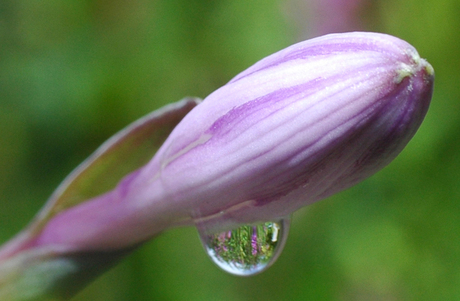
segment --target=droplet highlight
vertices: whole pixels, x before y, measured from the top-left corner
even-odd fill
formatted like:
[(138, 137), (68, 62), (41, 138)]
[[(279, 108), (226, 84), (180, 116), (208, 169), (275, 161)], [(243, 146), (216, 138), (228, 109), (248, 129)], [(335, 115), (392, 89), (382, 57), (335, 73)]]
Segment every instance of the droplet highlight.
[(250, 276), (262, 272), (274, 263), (281, 253), (287, 237), (289, 229), (290, 219), (284, 218), (279, 220), (270, 222), (266, 222), (253, 225), (244, 225), (231, 230), (215, 233), (209, 233), (202, 227), (198, 227), (203, 245), (208, 254), (214, 263), (228, 273), (241, 276)]

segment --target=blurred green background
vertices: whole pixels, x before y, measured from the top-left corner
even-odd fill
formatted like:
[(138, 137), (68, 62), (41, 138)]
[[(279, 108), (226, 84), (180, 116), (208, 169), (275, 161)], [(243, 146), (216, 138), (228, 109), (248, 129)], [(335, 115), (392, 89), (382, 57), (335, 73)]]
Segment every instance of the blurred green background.
[[(105, 140), (127, 124), (155, 109), (188, 95), (204, 97), (250, 65), (265, 56), (300, 40), (330, 31), (364, 29), (388, 33), (407, 40), (432, 64), (436, 72), (435, 92), (431, 108), (422, 127), (403, 153), (388, 167), (368, 180), (340, 194), (295, 213), (285, 250), (275, 265), (263, 274), (248, 278), (231, 277), (220, 270), (207, 258), (194, 228), (175, 229), (161, 235), (138, 250), (83, 291), (74, 300), (460, 300), (460, 0), (355, 1), (261, 0), (117, 0), (57, 1), (0, 0), (0, 242), (6, 241), (28, 223), (62, 179)], [(344, 9), (333, 9), (340, 2), (357, 9), (351, 13)]]

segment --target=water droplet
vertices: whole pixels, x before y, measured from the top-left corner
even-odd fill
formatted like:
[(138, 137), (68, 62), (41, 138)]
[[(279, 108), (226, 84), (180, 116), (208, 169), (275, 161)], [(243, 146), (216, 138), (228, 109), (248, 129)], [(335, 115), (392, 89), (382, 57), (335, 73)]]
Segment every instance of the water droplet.
[(229, 273), (241, 276), (249, 276), (261, 272), (274, 263), (280, 254), (284, 246), (288, 234), (290, 218), (284, 218), (279, 220), (252, 225), (244, 225), (231, 230), (215, 233), (209, 233), (202, 227), (198, 227), (203, 245), (208, 254), (211, 258), (220, 268)]

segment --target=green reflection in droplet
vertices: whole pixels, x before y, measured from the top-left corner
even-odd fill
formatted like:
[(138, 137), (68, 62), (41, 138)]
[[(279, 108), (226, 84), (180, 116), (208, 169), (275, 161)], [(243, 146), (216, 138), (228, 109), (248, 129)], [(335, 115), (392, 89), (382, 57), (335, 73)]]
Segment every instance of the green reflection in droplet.
[(268, 222), (252, 225), (244, 225), (231, 230), (215, 233), (207, 233), (204, 229), (199, 229), (202, 242), (208, 254), (217, 265), (224, 270), (232, 274), (244, 276), (252, 275), (260, 272), (264, 270), (274, 263), (281, 252), (285, 242), (289, 226), (289, 219), (281, 219), (274, 222)]

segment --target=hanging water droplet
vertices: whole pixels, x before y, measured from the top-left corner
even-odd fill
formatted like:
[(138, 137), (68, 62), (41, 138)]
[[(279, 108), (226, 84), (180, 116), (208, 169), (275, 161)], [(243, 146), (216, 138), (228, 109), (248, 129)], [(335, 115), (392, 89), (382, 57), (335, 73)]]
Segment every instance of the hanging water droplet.
[(200, 236), (203, 244), (208, 254), (211, 258), (219, 267), (225, 271), (235, 275), (246, 276), (253, 275), (264, 270), (274, 263), (280, 254), (284, 246), (288, 234), (290, 218), (285, 218), (272, 222), (268, 222), (252, 225), (247, 225), (241, 226), (232, 230), (215, 233), (209, 233), (201, 227), (199, 227)]

